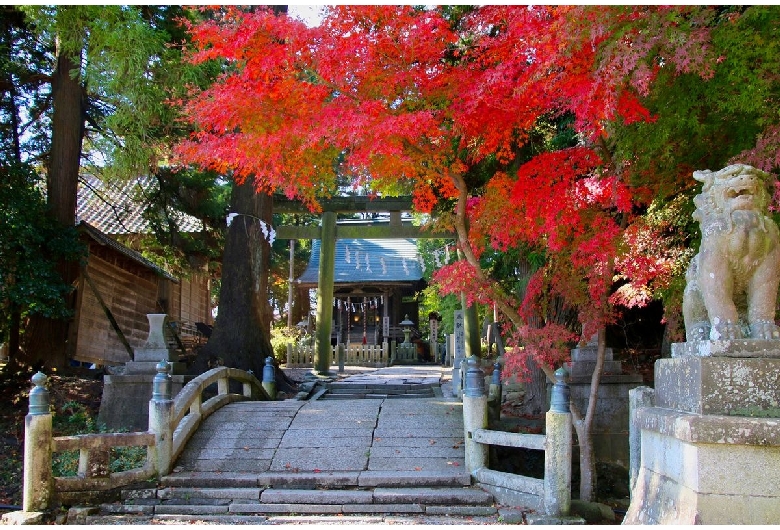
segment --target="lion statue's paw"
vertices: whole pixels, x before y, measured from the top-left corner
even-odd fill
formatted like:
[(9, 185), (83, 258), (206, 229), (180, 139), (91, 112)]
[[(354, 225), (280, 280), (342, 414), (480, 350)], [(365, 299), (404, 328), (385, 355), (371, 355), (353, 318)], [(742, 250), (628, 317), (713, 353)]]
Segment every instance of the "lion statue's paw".
[(750, 328), (751, 338), (755, 339), (770, 340), (776, 340), (780, 339), (780, 329), (773, 321), (763, 320), (758, 320), (750, 323)]
[(735, 340), (744, 338), (742, 330), (738, 323), (733, 322), (729, 320), (722, 321), (716, 318), (712, 323), (712, 327), (710, 333), (710, 339), (714, 341), (723, 340)]

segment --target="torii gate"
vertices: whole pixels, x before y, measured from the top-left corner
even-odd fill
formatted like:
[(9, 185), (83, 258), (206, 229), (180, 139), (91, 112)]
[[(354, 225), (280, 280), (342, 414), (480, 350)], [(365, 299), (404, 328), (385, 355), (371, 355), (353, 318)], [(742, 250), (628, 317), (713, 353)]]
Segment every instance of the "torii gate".
[[(337, 239), (397, 239), (454, 238), (452, 232), (435, 232), (402, 223), (401, 214), (413, 210), (412, 197), (380, 198), (371, 198), (364, 196), (332, 197), (320, 202), (322, 209), (321, 226), (281, 226), (276, 228), (276, 239), (317, 239), (321, 240), (318, 279), (316, 322), (316, 344), (314, 356), (314, 369), (318, 374), (325, 375), (329, 371), (331, 351), (331, 328), (333, 316), (333, 306), (331, 302), (334, 294), (335, 248)], [(384, 212), (390, 213), (390, 223), (386, 226), (372, 226), (357, 224), (346, 226), (337, 226), (337, 213)], [(302, 203), (274, 196), (273, 213), (311, 213)]]

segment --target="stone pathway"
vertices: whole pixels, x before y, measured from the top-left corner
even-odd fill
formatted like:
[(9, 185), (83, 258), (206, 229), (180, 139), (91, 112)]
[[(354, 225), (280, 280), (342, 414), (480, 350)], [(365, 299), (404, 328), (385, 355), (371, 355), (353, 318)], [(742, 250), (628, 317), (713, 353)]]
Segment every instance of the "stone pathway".
[[(445, 397), (407, 399), (368, 399), (261, 402), (240, 402), (227, 405), (208, 418), (192, 438), (175, 467), (173, 475), (190, 472), (249, 473), (280, 472), (410, 472), (429, 471), (462, 473), (464, 469), (462, 406), (458, 400)], [(411, 366), (385, 368), (347, 377), (340, 384), (369, 385), (436, 384), (441, 380), (441, 367)]]

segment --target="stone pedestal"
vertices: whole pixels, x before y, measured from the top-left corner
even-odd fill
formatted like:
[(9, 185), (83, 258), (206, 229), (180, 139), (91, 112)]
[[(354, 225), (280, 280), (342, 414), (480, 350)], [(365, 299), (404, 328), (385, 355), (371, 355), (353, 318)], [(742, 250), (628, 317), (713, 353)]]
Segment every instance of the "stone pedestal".
[[(154, 374), (137, 374), (133, 375), (104, 375), (103, 393), (98, 418), (98, 422), (104, 425), (110, 430), (146, 431), (148, 427), (149, 402), (152, 396)], [(192, 380), (195, 376), (181, 375), (173, 375), (171, 379), (172, 397), (176, 396), (186, 383)]]
[(164, 335), (163, 328), (166, 314), (148, 314), (150, 328), (148, 338), (143, 347), (134, 349), (134, 360), (127, 362), (121, 373), (104, 376), (104, 384), (98, 421), (110, 429), (127, 429), (131, 431), (146, 431), (148, 427), (148, 417), (149, 403), (152, 393), (152, 383), (157, 372), (156, 367), (159, 362), (164, 360), (170, 362), (172, 378), (172, 396), (176, 395), (193, 376), (184, 376), (186, 364), (177, 361), (175, 350), (168, 348)]
[[(614, 361), (612, 348), (606, 348), (604, 367), (599, 386), (596, 418), (593, 425), (593, 439), (595, 455), (598, 462), (607, 462), (629, 468), (629, 445), (627, 428), (629, 415), (628, 396), (630, 390), (643, 384), (642, 377), (638, 374), (622, 374), (622, 361)], [(597, 347), (592, 344), (572, 350), (572, 362), (567, 364), (566, 368), (570, 375), (569, 384), (572, 400), (583, 414), (587, 409), (590, 395), (591, 379), (596, 365)]]
[[(641, 432), (641, 462), (625, 524), (780, 524), (780, 365), (780, 341), (739, 340), (735, 341), (705, 341), (673, 345), (673, 358), (656, 361), (654, 406), (638, 409), (636, 419)], [(771, 349), (771, 358), (758, 357), (753, 353)], [(713, 352), (728, 353), (722, 356), (713, 356)]]

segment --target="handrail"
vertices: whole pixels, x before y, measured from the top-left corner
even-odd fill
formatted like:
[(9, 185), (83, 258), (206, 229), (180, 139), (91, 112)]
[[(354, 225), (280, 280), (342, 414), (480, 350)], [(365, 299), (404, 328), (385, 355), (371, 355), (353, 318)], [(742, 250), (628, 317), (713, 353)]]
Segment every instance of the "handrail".
[(473, 434), (473, 438), (475, 442), (483, 444), (538, 450), (545, 450), (546, 435), (538, 434), (515, 433), (503, 431), (498, 431), (486, 429), (476, 429)]
[[(549, 515), (569, 515), (571, 499), (571, 469), (572, 423), (569, 408), (569, 389), (565, 381), (567, 373), (563, 368), (555, 371), (556, 383), (552, 389), (550, 410), (546, 414), (545, 435), (502, 432), (487, 429), (489, 412), (488, 407), (489, 399), (484, 387), (484, 374), (477, 364), (471, 361), (464, 378), (465, 388), (462, 396), (466, 455), (466, 468), (478, 483), (535, 497), (540, 503), (535, 508)], [(540, 479), (488, 469), (489, 445), (516, 447), (545, 451), (544, 478)], [(500, 400), (500, 390), (496, 389), (497, 395), (494, 399)], [(495, 380), (500, 384), (500, 372)], [(497, 371), (501, 367), (497, 365), (493, 368)]]
[[(189, 439), (204, 419), (226, 404), (236, 401), (255, 399), (270, 400), (269, 394), (253, 374), (239, 369), (223, 367), (214, 368), (190, 381), (173, 400), (170, 394), (169, 364), (163, 360), (157, 367), (159, 374), (155, 377), (150, 407), (149, 430), (145, 432), (88, 434), (52, 437), (52, 419), (45, 375), (39, 372), (31, 379), (35, 386), (30, 393), (30, 411), (25, 420), (25, 444), (23, 490), (23, 511), (39, 511), (48, 509), (53, 499), (76, 501), (88, 491), (104, 491), (168, 473)], [(115, 447), (145, 447), (147, 452), (143, 465), (131, 470), (111, 473), (110, 468), (110, 450)], [(79, 453), (78, 475), (74, 477), (54, 477), (52, 470), (52, 452), (75, 451)], [(203, 392), (216, 382), (218, 394), (203, 401)], [(242, 384), (241, 394), (230, 392), (230, 379)]]
[[(104, 490), (123, 486), (136, 481), (149, 479), (156, 475), (156, 449), (155, 434), (147, 432), (133, 432), (129, 433), (101, 433), (54, 437), (51, 441), (51, 452), (80, 451), (78, 476), (52, 477), (55, 491), (60, 493), (79, 492), (94, 490)], [(142, 447), (147, 446), (147, 456), (142, 466), (129, 470), (118, 472), (109, 472), (110, 450), (115, 447)]]
[[(251, 373), (238, 369), (226, 367), (218, 367), (210, 370), (193, 379), (182, 388), (173, 401), (173, 406), (170, 429), (173, 434), (171, 461), (173, 463), (183, 450), (188, 440), (206, 418), (223, 406), (231, 402), (254, 399), (267, 400), (272, 400), (259, 380)], [(216, 382), (218, 389), (217, 395), (203, 402), (202, 397), (203, 391)], [(229, 393), (229, 382), (230, 378), (242, 384), (242, 394)]]

